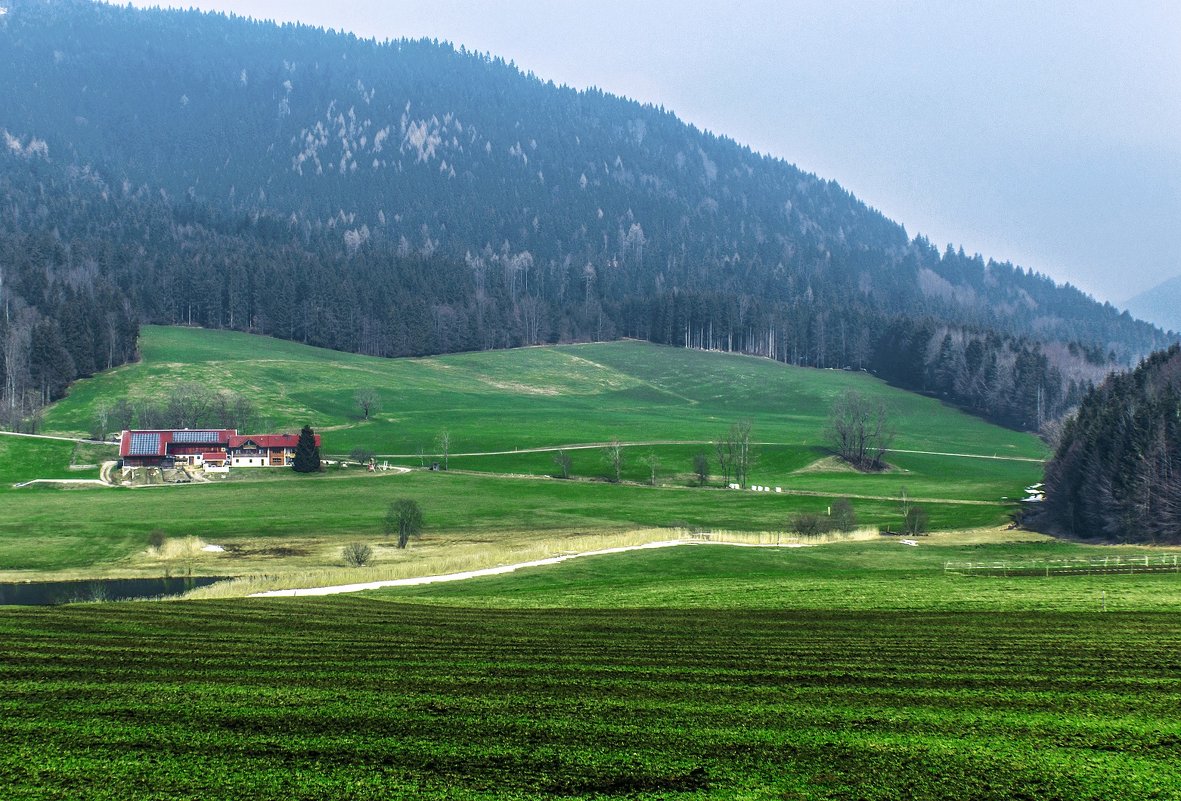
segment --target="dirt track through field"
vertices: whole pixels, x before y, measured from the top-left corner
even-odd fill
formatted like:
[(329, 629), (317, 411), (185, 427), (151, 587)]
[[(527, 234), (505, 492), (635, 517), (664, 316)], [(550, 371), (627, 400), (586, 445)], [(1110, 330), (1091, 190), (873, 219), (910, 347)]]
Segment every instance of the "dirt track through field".
[(748, 543), (731, 543), (682, 540), (661, 541), (631, 546), (623, 546), (579, 553), (567, 554), (519, 563), (449, 574), (310, 588), (275, 590), (251, 594), (245, 597), (275, 597), (320, 596), (364, 591), (386, 588), (412, 586), (469, 579), (510, 573), (520, 569), (556, 564), (576, 558), (687, 545), (724, 545), (744, 547), (791, 548), (810, 547), (801, 543), (755, 545)]
[[(475, 452), (453, 452), (448, 455), (453, 458), (509, 455), (527, 453), (543, 453), (561, 450), (582, 450), (603, 448), (613, 444), (608, 442), (596, 442), (522, 448), (506, 450)], [(902, 449), (886, 449), (890, 453), (941, 456), (1043, 464), (1044, 460), (1028, 457), (948, 452)], [(622, 447), (640, 447), (689, 445), (712, 446), (715, 441), (693, 440), (651, 440), (619, 442)], [(379, 454), (377, 458), (413, 459), (423, 457), (442, 457), (442, 454), (423, 453), (425, 454)], [(796, 443), (762, 442), (751, 443), (760, 446), (778, 446), (791, 445)]]
[(4, 431), (0, 431), (0, 435), (7, 436), (56, 441), (62, 441), (76, 443), (101, 444), (116, 444), (118, 443), (102, 442), (89, 439), (50, 435), (34, 434)]
[(18, 489), (34, 485), (77, 486), (89, 486), (110, 487), (111, 485), (99, 479), (74, 479), (53, 478), (49, 479), (34, 479), (14, 484), (13, 487)]

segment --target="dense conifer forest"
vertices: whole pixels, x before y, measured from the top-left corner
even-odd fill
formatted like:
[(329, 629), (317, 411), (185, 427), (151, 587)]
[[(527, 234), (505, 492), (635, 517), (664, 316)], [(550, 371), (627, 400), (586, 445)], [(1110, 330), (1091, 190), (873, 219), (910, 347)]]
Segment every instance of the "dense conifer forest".
[(1038, 522), (1061, 534), (1118, 541), (1181, 544), (1181, 346), (1175, 345), (1153, 354), (1131, 372), (1114, 374), (1085, 397), (1076, 416), (1068, 420), (1046, 475), (1046, 510)]
[(681, 122), (670, 112), (599, 92), (555, 86), (498, 59), (431, 41), (376, 42), (302, 26), (261, 23), (218, 14), (121, 8), (76, 0), (14, 0), (0, 22), (0, 155), (0, 258), (5, 424), (35, 425), (38, 405), (60, 396), (71, 379), (132, 359), (138, 322), (232, 328), (372, 355), (399, 356), (628, 336), (687, 347), (734, 350), (807, 366), (870, 370), (903, 387), (928, 392), (1010, 426), (1034, 430), (1062, 413), (1110, 369), (1168, 343), (1163, 332), (1037, 273), (915, 237), (832, 182)]

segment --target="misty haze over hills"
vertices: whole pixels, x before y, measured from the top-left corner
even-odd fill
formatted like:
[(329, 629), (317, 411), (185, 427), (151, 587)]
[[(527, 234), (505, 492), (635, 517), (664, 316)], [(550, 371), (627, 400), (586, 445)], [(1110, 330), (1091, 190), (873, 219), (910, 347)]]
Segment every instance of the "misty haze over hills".
[(1144, 292), (1140, 293), (1126, 301), (1123, 305), (1132, 314), (1138, 318), (1153, 323), (1168, 331), (1181, 331), (1181, 276), (1175, 276)]
[(669, 344), (741, 351), (804, 366), (870, 368), (901, 386), (936, 394), (1013, 426), (1034, 428), (1072, 404), (1090, 382), (1166, 342), (1163, 332), (1036, 273), (918, 239), (832, 182), (685, 124), (665, 110), (598, 92), (557, 87), (497, 59), (426, 41), (378, 43), (301, 26), (268, 24), (195, 12), (139, 11), (72, 0), (50, 3), (20, 1), (0, 22), (0, 61), (9, 77), (0, 85), (1, 179), (8, 202), (0, 214), (6, 299), (22, 310), (6, 328), (8, 393), (55, 398), (72, 379), (131, 357), (134, 320), (234, 328), (335, 348), (389, 356), (628, 336)]

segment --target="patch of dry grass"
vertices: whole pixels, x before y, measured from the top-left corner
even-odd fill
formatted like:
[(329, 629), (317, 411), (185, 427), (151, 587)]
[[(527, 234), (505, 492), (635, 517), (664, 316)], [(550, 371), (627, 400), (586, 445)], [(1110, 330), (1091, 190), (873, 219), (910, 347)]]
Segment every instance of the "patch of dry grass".
[(346, 568), (341, 560), (339, 541), (326, 542), (306, 559), (281, 559), (265, 570), (193, 591), (187, 598), (216, 598), (239, 597), (266, 590), (317, 587), (450, 574), (537, 560), (562, 555), (644, 544), (679, 538), (684, 531), (663, 528), (651, 528), (597, 533), (559, 532), (543, 537), (525, 532), (495, 539), (428, 538), (399, 550), (391, 540), (376, 539), (362, 540), (374, 549), (374, 563), (364, 568)]
[(834, 455), (830, 455), (821, 458), (801, 468), (794, 470), (792, 474), (814, 474), (818, 473), (825, 474), (839, 473), (850, 474), (875, 475), (898, 472), (905, 473), (910, 471), (888, 464), (883, 470), (870, 473), (866, 473), (857, 469), (842, 459)]
[(872, 527), (864, 527), (847, 532), (832, 531), (812, 536), (802, 536), (791, 532), (781, 531), (749, 532), (714, 531), (690, 535), (692, 539), (714, 542), (766, 546), (800, 546), (817, 545), (842, 542), (867, 541), (881, 539), (877, 529)]
[(922, 537), (922, 541), (941, 546), (962, 546), (1016, 543), (1057, 542), (1053, 537), (1035, 532), (1018, 529), (991, 527), (983, 527), (959, 530), (934, 532)]

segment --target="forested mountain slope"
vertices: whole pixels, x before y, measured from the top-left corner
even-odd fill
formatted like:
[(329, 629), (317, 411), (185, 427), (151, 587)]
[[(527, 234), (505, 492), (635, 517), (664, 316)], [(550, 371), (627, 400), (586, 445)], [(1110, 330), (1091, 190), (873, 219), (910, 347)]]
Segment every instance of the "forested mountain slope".
[(1147, 357), (1134, 371), (1113, 375), (1086, 396), (1077, 415), (1066, 423), (1060, 442), (1046, 472), (1046, 510), (1038, 522), (1056, 532), (1111, 541), (1181, 544), (1181, 346), (1176, 345)]
[[(1037, 274), (918, 239), (832, 182), (681, 122), (670, 112), (598, 92), (557, 87), (500, 60), (429, 41), (375, 42), (317, 29), (194, 12), (144, 11), (82, 2), (14, 0), (0, 22), (0, 172), (17, 188), (2, 215), (0, 237), (53, 240), (61, 253), (19, 256), (5, 265), (10, 295), (43, 274), (56, 286), (112, 286), (141, 321), (237, 328), (377, 355), (399, 355), (626, 336), (689, 346), (740, 350), (813, 366), (867, 367), (906, 387), (938, 393), (1011, 425), (1033, 428), (1068, 405), (1110, 366), (1164, 344), (1163, 332)], [(79, 280), (72, 255), (102, 241), (108, 258), (93, 258)]]

